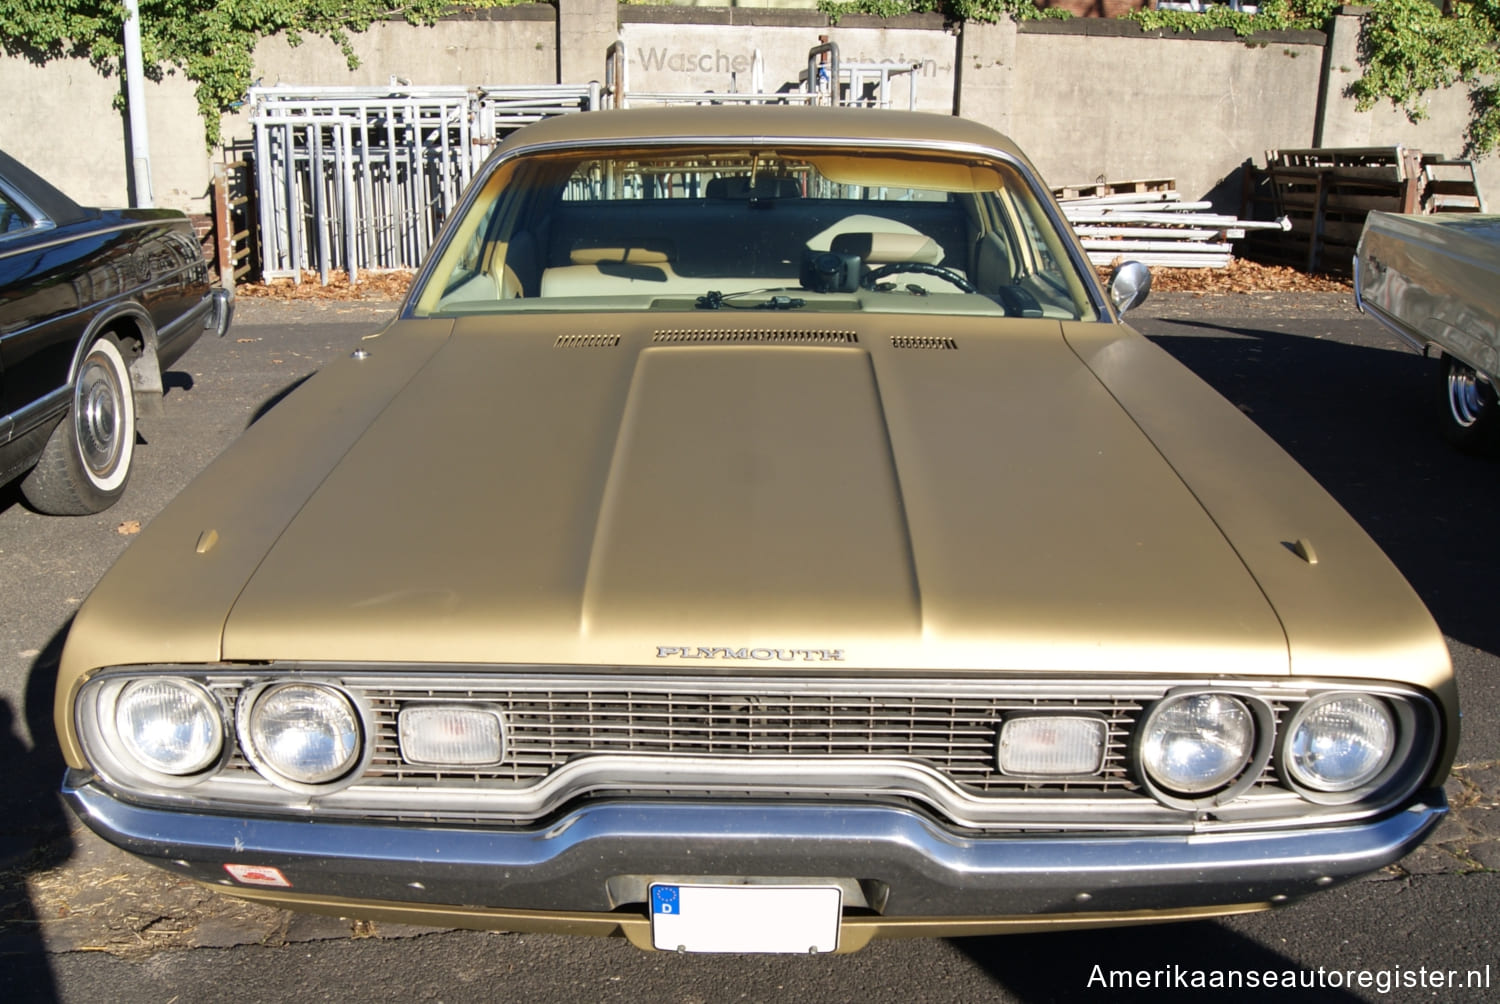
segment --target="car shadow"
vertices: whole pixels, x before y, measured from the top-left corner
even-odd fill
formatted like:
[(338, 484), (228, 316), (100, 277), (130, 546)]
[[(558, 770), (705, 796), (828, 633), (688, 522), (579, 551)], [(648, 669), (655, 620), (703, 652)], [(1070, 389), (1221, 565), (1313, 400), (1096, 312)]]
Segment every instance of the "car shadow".
[(4, 513), (13, 507), (23, 505), (23, 498), (19, 488), (19, 478), (8, 483), (0, 485), (0, 513)]
[(1354, 1002), (1362, 998), (1339, 989), (1301, 989), (1277, 986), (1274, 991), (1221, 985), (1231, 980), (1271, 973), (1281, 976), (1304, 971), (1299, 962), (1210, 921), (1096, 930), (955, 939), (952, 943), (1018, 999), (1029, 1002), (1107, 1001), (1116, 1004), (1194, 1000), (1235, 1001), (1261, 1000), (1270, 991), (1278, 1002)]
[(164, 395), (174, 390), (191, 391), (195, 385), (194, 376), (185, 372), (173, 370), (162, 373), (162, 382)]
[(265, 400), (252, 414), (246, 428), (252, 427), (274, 408), (315, 375), (317, 371), (313, 371), (295, 380), (281, 390)]
[(66, 624), (36, 658), (28, 677), (22, 713), (34, 744), (29, 749), (17, 729), (16, 710), (0, 698), (0, 766), (6, 785), (5, 811), (0, 821), (0, 956), (6, 960), (0, 968), (0, 999), (19, 1001), (58, 999), (42, 933), (41, 916), (30, 894), (28, 878), (67, 861), (74, 853), (68, 815), (57, 792), (65, 769), (52, 722), (53, 695), (63, 641), (67, 633)]
[[(1151, 339), (1204, 379), (1268, 433), (1332, 494), (1386, 552), (1427, 604), (1444, 633), (1477, 649), (1500, 654), (1500, 619), (1493, 616), (1492, 579), (1500, 565), (1500, 536), (1492, 531), (1495, 501), (1500, 495), (1500, 460), (1465, 455), (1451, 448), (1442, 436), (1437, 362), (1409, 350), (1357, 345), (1306, 335), (1171, 319), (1150, 321)], [(1175, 325), (1219, 335), (1160, 334)]]

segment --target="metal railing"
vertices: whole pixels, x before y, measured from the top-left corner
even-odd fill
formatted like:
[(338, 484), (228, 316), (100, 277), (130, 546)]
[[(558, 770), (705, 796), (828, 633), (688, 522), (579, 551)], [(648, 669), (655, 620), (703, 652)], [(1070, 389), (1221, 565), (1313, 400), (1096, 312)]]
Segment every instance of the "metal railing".
[(304, 271), (316, 271), (325, 285), (333, 270), (344, 270), (353, 283), (361, 270), (416, 268), (491, 147), (507, 133), (544, 117), (599, 108), (598, 84), (578, 86), (390, 87), (256, 87), (248, 94), (254, 136), (262, 274), (265, 279), (290, 278), (300, 283)]
[(894, 77), (909, 76), (908, 109), (916, 109), (916, 77), (921, 63), (882, 63), (841, 61), (837, 42), (822, 43), (809, 49), (806, 70), (800, 73), (794, 88), (771, 91), (766, 89), (764, 61), (759, 49), (753, 50), (749, 91), (740, 91), (738, 78), (733, 73), (726, 91), (657, 92), (631, 88), (624, 41), (615, 41), (607, 51), (602, 99), (605, 107), (620, 108), (643, 105), (699, 104), (762, 104), (833, 105), (874, 108), (892, 107), (892, 82)]
[(841, 63), (837, 43), (824, 43), (809, 50), (806, 74), (782, 91), (766, 91), (764, 62), (758, 50), (753, 54), (748, 92), (733, 78), (726, 92), (649, 92), (630, 89), (624, 45), (618, 41), (608, 50), (604, 85), (479, 86), (251, 87), (248, 97), (253, 135), (259, 258), (263, 278), (301, 281), (305, 272), (315, 271), (326, 285), (332, 271), (343, 270), (354, 283), (362, 270), (415, 269), (492, 147), (509, 132), (549, 116), (636, 104), (827, 104), (889, 108), (892, 77), (910, 74), (909, 105), (915, 107), (916, 65)]

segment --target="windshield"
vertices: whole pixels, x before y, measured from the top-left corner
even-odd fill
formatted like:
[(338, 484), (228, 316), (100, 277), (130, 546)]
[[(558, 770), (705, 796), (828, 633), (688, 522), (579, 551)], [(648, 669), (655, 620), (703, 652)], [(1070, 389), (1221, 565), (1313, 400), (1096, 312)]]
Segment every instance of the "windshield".
[(414, 304), (417, 317), (524, 311), (739, 310), (870, 311), (1093, 319), (1095, 310), (1056, 230), (1015, 167), (999, 161), (855, 150), (676, 148), (672, 150), (525, 155), (499, 166), (450, 235)]

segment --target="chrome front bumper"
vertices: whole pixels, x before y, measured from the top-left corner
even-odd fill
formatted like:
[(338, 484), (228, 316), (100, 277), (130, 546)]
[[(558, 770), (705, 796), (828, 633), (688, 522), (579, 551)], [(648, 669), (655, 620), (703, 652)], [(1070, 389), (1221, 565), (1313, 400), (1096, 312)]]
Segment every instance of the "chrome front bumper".
[(232, 320), (235, 304), (234, 291), (228, 288), (216, 287), (211, 290), (213, 310), (210, 316), (204, 323), (205, 330), (212, 330), (221, 338), (227, 332)]
[(632, 907), (643, 877), (739, 876), (852, 879), (880, 894), (871, 901), (886, 918), (978, 917), (1156, 910), (1282, 902), (1381, 868), (1410, 852), (1447, 812), (1441, 790), (1425, 792), (1405, 811), (1372, 821), (1320, 828), (1216, 835), (1077, 836), (1063, 835), (976, 835), (950, 831), (908, 808), (871, 804), (759, 803), (623, 800), (584, 806), (545, 826), (505, 829), (240, 818), (139, 806), (118, 800), (86, 774), (71, 771), (62, 791), (79, 816), (107, 841), (178, 874), (221, 885), (235, 885), (226, 864), (276, 870), (290, 884), (283, 889), (241, 888), (297, 896), (519, 910), (608, 912)]

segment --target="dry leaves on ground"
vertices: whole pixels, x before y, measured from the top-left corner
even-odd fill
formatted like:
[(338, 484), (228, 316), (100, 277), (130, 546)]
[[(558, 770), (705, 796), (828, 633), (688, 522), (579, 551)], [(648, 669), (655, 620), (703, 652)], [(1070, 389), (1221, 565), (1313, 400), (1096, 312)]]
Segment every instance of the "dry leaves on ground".
[[(1237, 258), (1225, 269), (1190, 269), (1152, 268), (1153, 290), (1163, 292), (1236, 293), (1273, 292), (1351, 292), (1349, 279), (1322, 274), (1308, 274), (1286, 266), (1265, 265)], [(403, 298), (414, 275), (410, 271), (360, 272), (357, 282), (351, 284), (344, 272), (331, 272), (329, 285), (322, 285), (316, 272), (305, 272), (301, 284), (285, 279), (239, 285), (236, 290), (238, 296), (279, 300), (321, 300), (342, 301), (365, 300), (398, 300)], [(1107, 280), (1109, 268), (1099, 269), (1101, 280)]]
[[(1353, 289), (1349, 279), (1326, 274), (1310, 274), (1287, 266), (1267, 265), (1241, 259), (1233, 259), (1226, 269), (1190, 269), (1152, 268), (1152, 290), (1162, 292), (1250, 293), (1261, 292), (1328, 292), (1349, 293)], [(1107, 280), (1109, 269), (1100, 269), (1101, 280)]]
[(413, 277), (412, 271), (365, 271), (357, 273), (357, 281), (351, 284), (343, 271), (330, 272), (328, 285), (321, 285), (318, 272), (304, 271), (300, 283), (284, 278), (262, 282), (238, 284), (235, 291), (237, 296), (277, 300), (328, 300), (337, 301), (374, 300), (395, 301), (404, 297)]

